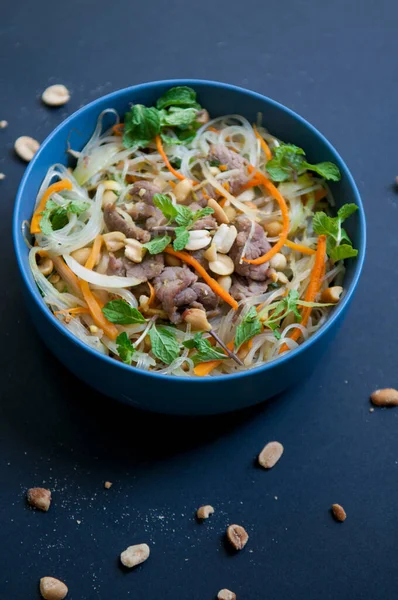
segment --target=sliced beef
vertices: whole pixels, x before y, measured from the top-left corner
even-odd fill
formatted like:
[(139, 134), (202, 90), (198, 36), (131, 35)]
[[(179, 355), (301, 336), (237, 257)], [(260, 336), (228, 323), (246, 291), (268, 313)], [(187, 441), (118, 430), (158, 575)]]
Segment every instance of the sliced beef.
[(130, 189), (130, 194), (133, 198), (137, 200), (141, 200), (147, 204), (153, 205), (153, 196), (161, 191), (160, 187), (150, 181), (146, 180), (142, 180), (133, 184)]
[(125, 205), (124, 209), (136, 222), (145, 221), (144, 225), (145, 229), (150, 230), (154, 227), (160, 226), (166, 224), (167, 220), (159, 209), (153, 205), (140, 201), (136, 202)]
[(221, 144), (218, 144), (211, 147), (209, 157), (210, 160), (217, 160), (221, 164), (226, 166), (228, 170), (237, 169), (241, 172), (227, 180), (229, 184), (231, 194), (235, 195), (248, 180), (245, 168), (248, 162), (242, 156)]
[[(172, 323), (179, 323), (182, 319), (177, 310), (176, 298), (185, 290), (197, 281), (197, 277), (189, 268), (183, 267), (166, 267), (161, 274), (154, 279), (154, 285), (156, 296), (160, 301), (165, 311), (167, 312)], [(181, 296), (179, 301), (181, 303)]]
[(132, 238), (144, 243), (148, 242), (151, 238), (151, 234), (135, 224), (131, 217), (128, 219), (121, 215), (113, 205), (107, 205), (104, 210), (104, 220), (107, 227), (110, 232), (115, 231), (119, 231), (125, 234), (127, 238)]
[(175, 298), (175, 305), (178, 307), (191, 305), (192, 303), (196, 301), (197, 295), (195, 291), (190, 287), (188, 287), (177, 295)]
[[(240, 263), (243, 248), (250, 234), (252, 226), (252, 222), (248, 217), (241, 215), (236, 219), (234, 223), (238, 231), (237, 237), (229, 253), (235, 265), (235, 273), (242, 276), (257, 281), (265, 281), (267, 278), (268, 262), (261, 265), (254, 265), (244, 262)], [(270, 250), (271, 246), (267, 240), (263, 229), (258, 223), (254, 223), (254, 231), (250, 241), (246, 247), (245, 258), (251, 259), (255, 259), (263, 255)]]
[(209, 310), (213, 310), (217, 307), (218, 303), (218, 297), (211, 289), (207, 284), (199, 282), (193, 284), (191, 289), (195, 292), (196, 296), (195, 303), (201, 305), (204, 309)]
[(116, 258), (111, 252), (110, 255), (107, 274), (114, 275), (131, 277), (135, 277), (143, 282), (150, 280), (159, 275), (162, 271), (164, 267), (164, 260), (162, 254), (152, 255), (148, 254), (141, 263), (136, 264), (130, 261), (126, 257)]
[[(207, 229), (209, 230), (217, 228), (217, 221), (212, 215), (208, 215), (195, 222), (192, 228), (194, 230)], [(194, 212), (195, 212), (204, 207), (197, 202), (193, 202), (187, 207)], [(207, 207), (207, 200), (205, 205)]]
[(267, 291), (269, 280), (259, 282), (246, 277), (241, 277), (237, 275), (233, 275), (233, 282), (230, 291), (230, 293), (235, 300), (239, 301), (246, 298), (264, 293)]

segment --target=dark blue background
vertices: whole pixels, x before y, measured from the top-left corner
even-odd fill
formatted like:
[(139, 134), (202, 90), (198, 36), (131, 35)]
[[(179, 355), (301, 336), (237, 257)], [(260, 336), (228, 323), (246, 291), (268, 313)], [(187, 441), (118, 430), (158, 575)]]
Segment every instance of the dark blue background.
[[(8, 177), (0, 183), (1, 212), (0, 235), (2, 369), (0, 419), (0, 599), (15, 600), (38, 597), (37, 582), (44, 574), (59, 577), (69, 585), (71, 600), (157, 600), (211, 600), (222, 586), (236, 591), (239, 600), (315, 600), (382, 599), (395, 597), (398, 583), (396, 556), (398, 541), (398, 474), (397, 409), (369, 411), (368, 394), (376, 388), (397, 385), (396, 337), (397, 199), (393, 184), (397, 172), (397, 4), (387, 0), (346, 1), (288, 0), (279, 3), (247, 1), (146, 3), (69, 0), (64, 4), (41, 0), (32, 3), (19, 0), (2, 4), (0, 30), (0, 118), (9, 120), (9, 128), (0, 132), (0, 170)], [(211, 419), (182, 420), (141, 414), (98, 395), (73, 378), (44, 348), (24, 310), (11, 244), (11, 216), (15, 192), (25, 166), (13, 155), (13, 141), (21, 134), (43, 139), (67, 114), (100, 95), (138, 82), (175, 77), (213, 78), (254, 89), (291, 107), (318, 127), (340, 151), (356, 179), (367, 211), (369, 234), (367, 262), (357, 294), (346, 321), (326, 359), (308, 381), (257, 410)], [(153, 550), (149, 561), (134, 572), (124, 573), (118, 566), (118, 554), (130, 544), (147, 541)], [(53, 489), (53, 504), (48, 514), (32, 512), (24, 505), (24, 490), (38, 484)], [(285, 444), (285, 456), (272, 472), (255, 468), (255, 457), (266, 442), (275, 439)], [(251, 536), (245, 551), (233, 557), (224, 547), (223, 533), (231, 521), (245, 526)], [(52, 110), (41, 105), (40, 94), (48, 84), (61, 82), (69, 87), (73, 97), (67, 106)], [(193, 519), (196, 508), (204, 502), (213, 504), (216, 511), (210, 521), (200, 525)], [(343, 525), (335, 523), (327, 511), (333, 501), (343, 504), (349, 516)], [(107, 478), (115, 485), (107, 492), (102, 485)]]

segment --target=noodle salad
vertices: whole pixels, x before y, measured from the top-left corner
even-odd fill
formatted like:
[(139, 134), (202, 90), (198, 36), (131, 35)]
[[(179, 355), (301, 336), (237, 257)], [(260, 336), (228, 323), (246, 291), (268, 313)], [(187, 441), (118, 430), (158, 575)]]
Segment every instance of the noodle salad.
[[(350, 203), (333, 212), (334, 201), (326, 181), (339, 181), (340, 170), (331, 162), (309, 163), (303, 149), (278, 139), (263, 126), (260, 114), (255, 125), (237, 113), (213, 118), (198, 102), (195, 90), (184, 86), (170, 89), (151, 108), (135, 103), (121, 120), (116, 110), (108, 109), (100, 115), (93, 135), (81, 152), (68, 149), (76, 164), (74, 169), (58, 164), (51, 166), (40, 188), (30, 226), (31, 242), (29, 265), (44, 302), (68, 332), (95, 350), (137, 368), (165, 374), (200, 377), (231, 374), (258, 367), (299, 346), (322, 326), (343, 292), (344, 260), (358, 255), (342, 224), (358, 207)], [(115, 123), (104, 131), (104, 117)]]

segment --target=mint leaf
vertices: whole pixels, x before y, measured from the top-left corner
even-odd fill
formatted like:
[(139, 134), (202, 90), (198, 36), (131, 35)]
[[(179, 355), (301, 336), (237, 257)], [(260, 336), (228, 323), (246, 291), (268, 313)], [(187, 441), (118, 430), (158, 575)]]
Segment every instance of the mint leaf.
[(189, 232), (184, 228), (186, 227), (177, 227), (175, 231), (176, 235), (176, 237), (173, 243), (173, 247), (175, 251), (179, 251), (184, 249), (187, 244), (189, 240)]
[(196, 120), (198, 110), (191, 108), (187, 108), (171, 107), (169, 111), (162, 110), (159, 113), (160, 122), (161, 126), (178, 127), (182, 129), (186, 129), (193, 125)]
[(82, 214), (84, 212), (90, 208), (90, 203), (88, 202), (77, 200), (72, 200), (66, 207), (67, 211), (78, 215)]
[(331, 250), (330, 254), (330, 258), (335, 262), (349, 258), (356, 257), (358, 254), (358, 250), (354, 249), (351, 245), (346, 244), (342, 244), (337, 246)]
[(340, 169), (332, 162), (324, 162), (312, 165), (304, 161), (303, 167), (313, 171), (319, 174), (319, 175), (327, 180), (338, 181), (341, 179)]
[(339, 209), (337, 214), (341, 221), (345, 220), (355, 212), (358, 210), (358, 206), (355, 204), (351, 203), (343, 205), (343, 206)]
[(186, 227), (190, 225), (192, 222), (195, 213), (192, 210), (185, 206), (177, 204), (175, 207), (177, 212), (177, 216), (175, 217), (175, 221), (176, 221), (178, 225)]
[(280, 339), (281, 335), (277, 330), (282, 320), (291, 312), (296, 316), (298, 322), (301, 322), (302, 317), (298, 307), (299, 295), (296, 290), (290, 290), (285, 298), (282, 298), (274, 307), (270, 316), (262, 322), (264, 326), (270, 328), (273, 332), (276, 339)]
[(42, 218), (40, 221), (40, 227), (43, 234), (48, 235), (55, 231), (61, 229), (67, 225), (69, 221), (68, 217), (68, 213), (74, 213), (78, 215), (84, 212), (90, 208), (90, 203), (77, 200), (72, 200), (68, 202), (63, 206), (56, 203), (51, 199), (47, 201), (45, 209), (42, 214)]
[(61, 229), (67, 225), (69, 221), (67, 214), (67, 210), (65, 208), (61, 207), (60, 207), (51, 214), (50, 219), (51, 225), (53, 230), (55, 231)]
[(158, 111), (154, 107), (148, 108), (141, 104), (137, 104), (132, 107), (130, 111), (125, 114), (124, 121), (123, 145), (127, 148), (134, 147), (138, 148), (147, 146), (152, 141), (156, 135), (160, 133), (160, 120)]
[(290, 178), (290, 171), (280, 165), (278, 159), (270, 159), (266, 165), (266, 169), (269, 175), (273, 181), (278, 182), (284, 182)]
[(188, 348), (198, 350), (198, 352), (191, 356), (191, 358), (195, 366), (200, 363), (206, 362), (214, 360), (222, 360), (230, 358), (225, 354), (225, 352), (213, 347), (207, 339), (204, 339), (201, 333), (196, 333), (193, 339), (183, 342), (183, 345)]
[(214, 213), (214, 209), (213, 209), (210, 207), (206, 207), (200, 209), (193, 214), (193, 222), (192, 224), (204, 217), (210, 215)]
[(160, 360), (166, 364), (169, 364), (179, 356), (180, 350), (180, 346), (177, 340), (175, 333), (164, 327), (157, 328), (154, 324), (150, 330), (149, 335), (152, 347), (153, 354)]
[(167, 235), (163, 235), (165, 236), (157, 237), (148, 242), (142, 245), (147, 249), (150, 254), (158, 254), (162, 252), (171, 242), (171, 237)]
[(132, 359), (134, 354), (136, 350), (131, 343), (128, 337), (126, 332), (122, 332), (124, 333), (119, 334), (116, 339), (117, 349), (119, 356), (124, 363), (131, 365)]
[(163, 194), (155, 194), (153, 197), (153, 201), (156, 207), (160, 209), (164, 216), (169, 219), (175, 219), (178, 213), (176, 206), (174, 205), (169, 197)]
[[(164, 144), (169, 145), (182, 145), (184, 142), (179, 139), (178, 137), (174, 137), (161, 132), (161, 138)], [(173, 161), (170, 161), (173, 167), (176, 168), (180, 168), (181, 164), (181, 159), (177, 159), (179, 160), (179, 165), (174, 164), (176, 160), (175, 158)]]
[(316, 212), (313, 218), (313, 231), (319, 235), (327, 235), (331, 236), (336, 239), (338, 238), (340, 225), (339, 224), (339, 219), (337, 218), (330, 217), (320, 210), (320, 212)]
[(124, 325), (131, 324), (141, 324), (146, 322), (146, 320), (137, 308), (131, 307), (124, 299), (119, 299), (108, 302), (102, 309), (104, 315), (110, 322)]
[(261, 332), (261, 323), (257, 315), (256, 307), (251, 307), (248, 312), (237, 327), (235, 335), (235, 349), (238, 350), (242, 344), (246, 342), (256, 335)]
[(162, 109), (173, 106), (198, 107), (196, 100), (196, 92), (191, 88), (187, 86), (179, 86), (170, 89), (162, 96), (157, 100), (156, 105), (157, 109)]

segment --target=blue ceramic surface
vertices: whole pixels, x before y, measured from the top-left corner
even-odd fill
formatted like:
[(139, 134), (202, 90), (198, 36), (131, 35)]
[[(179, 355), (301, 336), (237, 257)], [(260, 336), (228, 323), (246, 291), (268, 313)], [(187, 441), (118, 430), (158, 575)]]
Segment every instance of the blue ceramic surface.
[[(341, 324), (360, 276), (365, 254), (366, 234), (363, 208), (357, 188), (347, 167), (337, 152), (315, 128), (289, 109), (259, 94), (237, 87), (215, 82), (196, 80), (171, 80), (139, 85), (118, 91), (94, 101), (65, 120), (46, 140), (28, 167), (19, 188), (15, 206), (13, 231), (16, 254), (23, 281), (24, 293), (29, 312), (43, 340), (64, 365), (85, 382), (107, 395), (139, 408), (162, 413), (195, 415), (214, 414), (235, 410), (262, 402), (297, 383), (314, 369)], [(331, 186), (338, 206), (353, 201), (360, 209), (348, 222), (347, 229), (355, 247), (359, 249), (358, 259), (347, 261), (344, 298), (334, 310), (326, 324), (309, 340), (294, 351), (258, 369), (231, 376), (212, 377), (200, 379), (178, 378), (144, 372), (98, 354), (69, 334), (45, 306), (31, 275), (28, 263), (28, 251), (21, 232), (21, 223), (31, 218), (34, 200), (46, 172), (51, 164), (67, 162), (66, 148), (68, 138), (73, 148), (81, 149), (90, 137), (100, 112), (107, 108), (114, 108), (122, 115), (132, 102), (150, 105), (167, 89), (176, 85), (190, 85), (197, 91), (199, 101), (214, 116), (236, 112), (255, 122), (258, 111), (262, 113), (265, 126), (278, 137), (304, 148), (310, 162), (334, 161), (342, 171), (342, 181)]]

